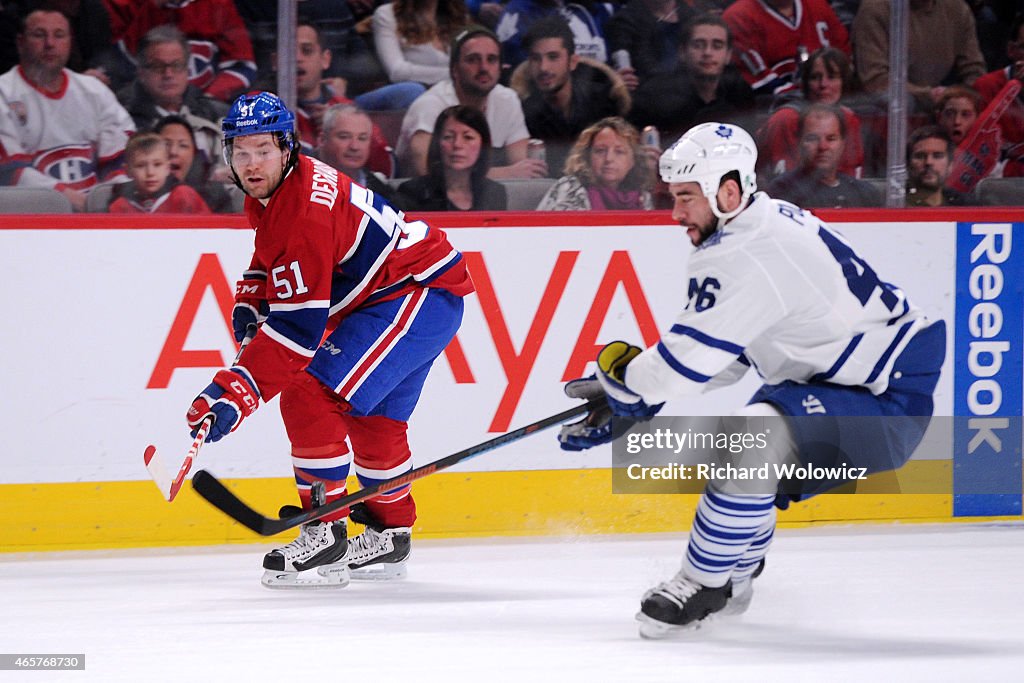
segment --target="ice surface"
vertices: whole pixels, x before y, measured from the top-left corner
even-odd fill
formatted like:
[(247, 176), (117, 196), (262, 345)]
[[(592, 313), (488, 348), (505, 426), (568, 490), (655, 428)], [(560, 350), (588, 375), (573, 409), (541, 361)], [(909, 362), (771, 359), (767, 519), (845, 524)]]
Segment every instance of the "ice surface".
[(0, 595), (3, 601), (0, 650), (7, 653), (86, 653), (85, 672), (0, 673), (0, 680), (93, 681), (408, 681), (699, 681), (888, 681), (1019, 680), (1024, 667), (1024, 525), (990, 524), (779, 530), (747, 615), (722, 619), (690, 640), (646, 641), (639, 639), (633, 618), (644, 590), (675, 573), (684, 544), (684, 534), (475, 541), (416, 541), (407, 581), (387, 584), (353, 584), (346, 589), (299, 593), (267, 590), (259, 584), (261, 555), (269, 546), (117, 552), (0, 555)]

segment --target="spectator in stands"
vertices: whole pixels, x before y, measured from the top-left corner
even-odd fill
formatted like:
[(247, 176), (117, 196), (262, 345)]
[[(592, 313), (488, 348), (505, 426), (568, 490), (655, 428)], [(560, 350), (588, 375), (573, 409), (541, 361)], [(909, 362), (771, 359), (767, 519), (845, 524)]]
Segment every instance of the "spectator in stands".
[(247, 29), (232, 0), (195, 0), (184, 2), (177, 0), (105, 0), (111, 16), (113, 38), (121, 49), (124, 68), (124, 81), (116, 82), (118, 87), (135, 76), (132, 59), (143, 36), (154, 27), (167, 24), (176, 25), (187, 37), (190, 45), (189, 82), (211, 97), (226, 102), (232, 101), (235, 96), (248, 88), (255, 78), (256, 70), (252, 45)]
[(571, 152), (565, 168), (565, 175), (557, 180), (540, 202), (537, 210), (645, 210), (653, 208), (651, 193), (653, 169), (641, 146), (637, 130), (622, 118), (612, 117), (600, 121), (584, 131)]
[[(330, 51), (331, 62), (325, 73), (346, 85), (344, 89), (347, 93), (358, 94), (379, 86), (387, 79), (368, 42), (360, 33), (361, 27), (357, 22), (370, 14), (377, 4), (375, 0), (301, 0), (298, 5), (299, 22), (312, 24), (317, 27), (323, 47)], [(236, 0), (235, 4), (248, 29), (253, 45), (258, 73), (264, 75), (274, 72), (277, 40), (278, 0)], [(268, 89), (276, 90), (276, 85)]]
[(228, 180), (226, 165), (222, 163), (220, 120), (228, 110), (224, 103), (210, 97), (188, 82), (189, 43), (183, 33), (172, 25), (162, 25), (149, 30), (139, 42), (137, 55), (138, 79), (118, 93), (118, 97), (132, 117), (138, 130), (150, 130), (157, 121), (170, 114), (178, 114), (187, 120), (194, 130), (198, 150), (214, 170), (213, 175), (222, 182)]
[[(330, 62), (330, 51), (322, 46), (318, 27), (301, 20), (296, 29), (297, 56), (296, 61), (296, 86), (298, 105), (295, 110), (298, 136), (305, 152), (310, 154), (318, 143), (323, 115), (327, 108), (336, 104), (345, 104), (354, 102), (340, 93), (336, 93), (328, 81), (324, 81), (324, 71)], [(374, 171), (382, 173), (386, 178), (394, 173), (393, 162), (389, 146), (382, 132), (375, 125), (373, 129), (369, 167)]]
[[(984, 110), (993, 100), (1005, 95), (1004, 89), (1014, 80), (1018, 86), (1024, 79), (1024, 14), (1019, 14), (1012, 20), (1006, 51), (1010, 64), (1004, 68), (986, 74), (975, 81), (974, 87), (983, 99), (980, 109)], [(1002, 170), (1004, 177), (1024, 177), (1024, 89), (1011, 98), (1005, 111), (999, 119), (1002, 141), (1001, 159), (1005, 162)]]
[(674, 139), (699, 123), (711, 121), (727, 121), (738, 123), (740, 119), (753, 114), (754, 104), (753, 92), (731, 61), (731, 35), (727, 24), (718, 15), (704, 14), (692, 19), (683, 27), (679, 66), (670, 73), (654, 76), (641, 84), (635, 95), (633, 108), (629, 118), (636, 126), (655, 125), (670, 139)]
[(69, 21), (61, 12), (36, 9), (25, 16), (16, 40), (20, 59), (19, 65), (0, 76), (0, 101), (4, 105), (0, 117), (0, 184), (51, 188), (66, 195), (75, 210), (84, 210), (87, 191), (98, 182), (123, 180), (123, 152), (129, 136), (135, 129), (130, 117), (110, 90), (98, 80), (66, 69), (72, 38)]
[(507, 205), (506, 189), (499, 183), (487, 178), (491, 145), (489, 128), (485, 116), (476, 108), (463, 105), (457, 105), (444, 109), (437, 118), (428, 153), (428, 173), (405, 182), (398, 189), (398, 202), (403, 209), (409, 211), (434, 211), (473, 210), (504, 211)]
[(945, 186), (953, 161), (953, 143), (947, 132), (938, 126), (928, 125), (916, 129), (909, 137), (907, 149), (908, 183), (906, 201), (907, 206), (929, 207), (946, 206), (962, 206), (971, 203), (966, 196)]
[(864, 162), (864, 155), (860, 119), (851, 109), (840, 103), (851, 88), (854, 79), (848, 56), (836, 48), (826, 47), (815, 51), (801, 69), (800, 82), (802, 98), (789, 98), (778, 108), (757, 132), (756, 136), (759, 152), (759, 171), (769, 176), (775, 176), (800, 167), (798, 126), (801, 112), (808, 104), (816, 103), (839, 106), (844, 119), (845, 139), (844, 151), (838, 169), (840, 173), (860, 178)]
[[(683, 44), (683, 28), (695, 12), (685, 0), (634, 0), (623, 5), (606, 23), (607, 43), (613, 66), (623, 77), (628, 88), (633, 91), (648, 80), (654, 77), (673, 73), (678, 65)], [(628, 65), (617, 63), (622, 49), (628, 54)]]
[(573, 35), (565, 19), (557, 14), (535, 21), (522, 40), (529, 56), (527, 61), (515, 69), (510, 86), (523, 98), (522, 105), (526, 124), (531, 136), (544, 141), (549, 173), (560, 174), (571, 147), (584, 129), (603, 118), (616, 115), (624, 116), (630, 109), (631, 99), (622, 78), (606, 65), (575, 54)]
[[(974, 18), (968, 5), (962, 0), (910, 0), (907, 88), (921, 112), (932, 112), (942, 94), (944, 86), (954, 84), (972, 85), (984, 72), (984, 61), (977, 41)], [(890, 0), (863, 0), (853, 23), (853, 41), (856, 46), (855, 69), (866, 92), (885, 94), (889, 81), (889, 32)]]
[(997, 121), (984, 121), (979, 118), (982, 106), (981, 96), (974, 89), (964, 86), (949, 86), (943, 92), (936, 109), (936, 122), (949, 135), (955, 147), (953, 163), (946, 183), (946, 187), (966, 195), (973, 193), (979, 181), (986, 177), (1002, 175), (1000, 162), (1002, 142)]
[(527, 53), (522, 43), (522, 39), (536, 20), (558, 13), (567, 20), (574, 35), (576, 54), (607, 63), (609, 56), (604, 35), (604, 26), (611, 16), (612, 8), (610, 4), (584, 0), (569, 3), (562, 0), (509, 0), (505, 5), (495, 29), (505, 61), (513, 69), (527, 59)]
[(882, 205), (882, 196), (868, 183), (841, 172), (839, 168), (848, 135), (844, 114), (836, 105), (817, 103), (806, 106), (798, 116), (799, 166), (775, 179), (766, 189), (770, 196), (787, 201), (802, 207), (817, 208), (877, 207)]
[(212, 164), (198, 152), (194, 132), (188, 120), (176, 113), (159, 119), (152, 129), (164, 139), (168, 150), (171, 175), (178, 181), (195, 189), (214, 213), (229, 213), (233, 210), (230, 196), (224, 184), (211, 178)]
[(491, 145), (504, 153), (504, 164), (492, 166), (489, 176), (494, 179), (544, 177), (547, 173), (547, 165), (541, 160), (526, 158), (529, 136), (519, 98), (514, 91), (498, 83), (500, 64), (500, 47), (496, 36), (485, 28), (477, 26), (465, 30), (454, 39), (450, 55), (450, 79), (437, 83), (413, 103), (404, 117), (396, 150), (404, 173), (423, 176), (427, 171), (427, 153), (438, 116), (445, 108), (459, 104), (475, 107), (484, 113), (491, 133)]
[(49, 9), (61, 12), (67, 16), (70, 23), (73, 37), (72, 46), (67, 66), (70, 70), (97, 77), (109, 87), (111, 83), (106, 71), (117, 61), (117, 52), (112, 38), (110, 16), (102, 0), (42, 0), (21, 4), (34, 9)]
[(723, 17), (731, 29), (735, 48), (734, 60), (756, 95), (768, 97), (796, 88), (798, 66), (809, 54), (822, 47), (835, 47), (850, 56), (851, 52), (848, 33), (826, 0), (738, 0), (725, 10)]
[(978, 119), (981, 109), (982, 98), (974, 89), (964, 86), (950, 86), (945, 89), (936, 106), (936, 123), (948, 133), (954, 145), (958, 145), (968, 136)]
[(469, 24), (469, 17), (464, 0), (396, 0), (378, 7), (373, 14), (373, 39), (378, 57), (392, 83), (413, 82), (430, 86), (448, 78), (449, 55), (448, 50), (453, 38)]
[(346, 174), (354, 181), (390, 201), (394, 198), (394, 193), (381, 174), (376, 173), (368, 168), (368, 163), (371, 153), (373, 134), (373, 124), (368, 114), (354, 104), (335, 104), (328, 108), (323, 116), (323, 125), (319, 135), (316, 156), (323, 161)]
[(210, 210), (198, 193), (190, 187), (179, 182), (170, 172), (168, 149), (164, 139), (156, 133), (142, 133), (132, 137), (125, 150), (126, 172), (131, 181), (117, 185), (114, 189), (108, 211), (112, 213), (176, 213), (209, 214)]

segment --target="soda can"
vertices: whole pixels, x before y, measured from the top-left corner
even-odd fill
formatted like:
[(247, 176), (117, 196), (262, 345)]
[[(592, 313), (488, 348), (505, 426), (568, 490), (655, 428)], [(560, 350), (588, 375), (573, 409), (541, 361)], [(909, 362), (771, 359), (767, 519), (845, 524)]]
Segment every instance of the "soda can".
[(644, 146), (651, 146), (659, 149), (661, 148), (660, 139), (660, 134), (657, 128), (651, 125), (643, 127), (641, 141)]
[(612, 53), (611, 58), (613, 67), (617, 70), (627, 69), (631, 68), (631, 59), (629, 51), (625, 49), (619, 49)]
[(543, 140), (534, 138), (528, 141), (528, 148), (527, 157), (530, 159), (538, 159), (546, 162), (546, 155), (545, 144)]

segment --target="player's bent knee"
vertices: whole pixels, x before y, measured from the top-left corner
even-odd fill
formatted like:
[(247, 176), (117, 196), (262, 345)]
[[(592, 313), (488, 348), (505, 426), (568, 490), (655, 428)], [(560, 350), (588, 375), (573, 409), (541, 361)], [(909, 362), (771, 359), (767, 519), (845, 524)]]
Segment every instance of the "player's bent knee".
[(306, 447), (345, 441), (347, 431), (343, 417), (349, 410), (348, 404), (336, 394), (309, 374), (302, 372), (281, 392), (280, 407), (283, 421), (290, 440), (294, 446)]

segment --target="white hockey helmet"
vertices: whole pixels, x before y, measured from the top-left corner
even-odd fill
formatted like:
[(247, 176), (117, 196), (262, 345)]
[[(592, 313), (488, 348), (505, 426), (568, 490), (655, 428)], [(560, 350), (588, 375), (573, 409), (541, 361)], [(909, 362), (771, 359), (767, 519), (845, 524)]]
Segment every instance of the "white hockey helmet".
[[(728, 219), (739, 213), (745, 206), (749, 197), (756, 191), (755, 167), (757, 159), (757, 148), (751, 136), (739, 126), (713, 122), (699, 124), (689, 130), (675, 143), (660, 156), (659, 171), (662, 180), (667, 183), (697, 182), (700, 186), (702, 193), (708, 198), (713, 212), (719, 219)], [(720, 211), (716, 197), (723, 177), (734, 170), (739, 174), (742, 199), (738, 208), (732, 212), (724, 213)]]

